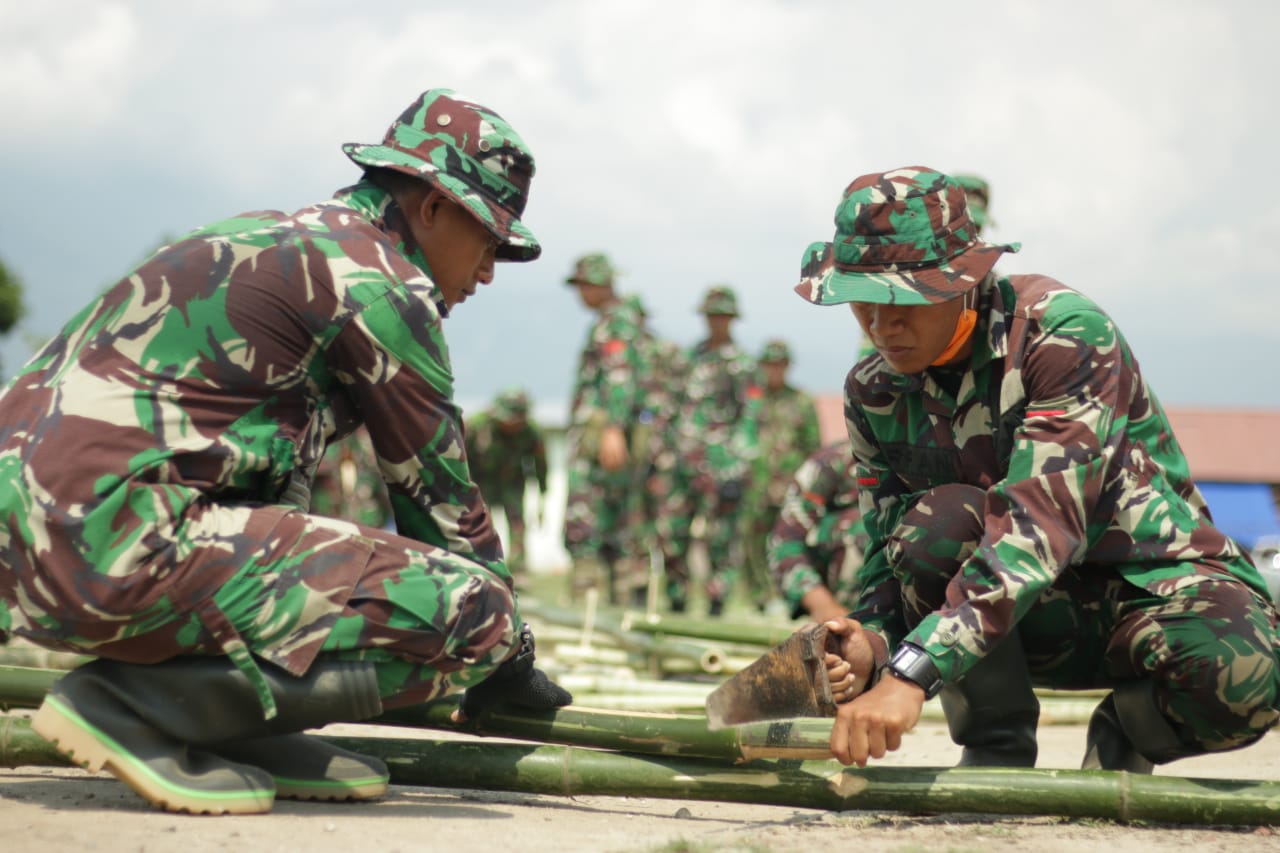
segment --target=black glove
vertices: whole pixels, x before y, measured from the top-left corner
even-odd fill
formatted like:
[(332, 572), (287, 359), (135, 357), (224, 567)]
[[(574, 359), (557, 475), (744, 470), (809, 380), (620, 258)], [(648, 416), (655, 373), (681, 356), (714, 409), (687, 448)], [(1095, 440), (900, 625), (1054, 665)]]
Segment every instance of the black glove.
[(516, 655), (504, 662), (485, 680), (465, 691), (460, 709), (467, 718), (473, 719), (495, 705), (504, 704), (535, 710), (547, 710), (570, 704), (573, 698), (569, 692), (552, 682), (542, 671), (534, 668), (535, 646), (532, 631), (526, 622), (521, 631), (520, 647)]

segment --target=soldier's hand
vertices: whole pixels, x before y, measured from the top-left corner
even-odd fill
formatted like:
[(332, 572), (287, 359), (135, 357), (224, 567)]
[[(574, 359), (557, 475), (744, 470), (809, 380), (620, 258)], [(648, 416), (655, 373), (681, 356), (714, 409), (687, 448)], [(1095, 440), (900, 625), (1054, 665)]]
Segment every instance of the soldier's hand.
[(837, 703), (847, 702), (866, 690), (874, 673), (875, 659), (874, 650), (859, 622), (845, 617), (829, 620), (825, 624), (828, 630), (827, 645), (824, 661), (833, 695)]
[(925, 698), (924, 690), (917, 685), (895, 677), (886, 677), (865, 693), (838, 708), (830, 742), (831, 754), (844, 765), (855, 764), (864, 768), (869, 758), (881, 758), (888, 752), (899, 748), (904, 734), (912, 730), (919, 719)]
[(598, 461), (603, 468), (608, 471), (617, 471), (622, 469), (627, 463), (629, 456), (625, 434), (621, 428), (615, 425), (607, 425), (601, 433)]
[(531, 628), (526, 624), (522, 627), (520, 647), (516, 654), (498, 667), (487, 679), (465, 691), (461, 705), (452, 715), (453, 722), (462, 723), (497, 705), (509, 705), (534, 710), (548, 710), (570, 704), (573, 696), (549, 679), (543, 671), (534, 668), (535, 647)]

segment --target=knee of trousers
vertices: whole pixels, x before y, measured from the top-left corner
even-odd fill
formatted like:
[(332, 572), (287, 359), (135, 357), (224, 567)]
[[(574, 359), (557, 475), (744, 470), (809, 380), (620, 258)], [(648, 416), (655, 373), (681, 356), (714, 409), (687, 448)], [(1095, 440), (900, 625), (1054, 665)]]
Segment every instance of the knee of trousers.
[(518, 643), (521, 625), (514, 620), (515, 609), (514, 598), (505, 583), (496, 579), (471, 584), (471, 588), (451, 602), (451, 612), (446, 622), (446, 639), (443, 651), (446, 657), (458, 663), (470, 666), (487, 661), (496, 667)]
[(1252, 654), (1248, 660), (1227, 658), (1226, 667), (1233, 673), (1249, 672), (1248, 681), (1240, 682), (1223, 671), (1222, 659), (1182, 662), (1176, 669), (1198, 673), (1195, 677), (1176, 677), (1155, 691), (1158, 697), (1163, 692), (1169, 715), (1178, 723), (1179, 735), (1183, 740), (1197, 743), (1206, 750), (1224, 750), (1246, 746), (1258, 740), (1280, 721), (1280, 669), (1273, 654)]
[(915, 501), (892, 533), (886, 546), (886, 553), (895, 572), (901, 579), (913, 581), (948, 580), (954, 576), (960, 565), (974, 551), (983, 534), (983, 509), (986, 492), (979, 488), (963, 484), (948, 484), (924, 492)]

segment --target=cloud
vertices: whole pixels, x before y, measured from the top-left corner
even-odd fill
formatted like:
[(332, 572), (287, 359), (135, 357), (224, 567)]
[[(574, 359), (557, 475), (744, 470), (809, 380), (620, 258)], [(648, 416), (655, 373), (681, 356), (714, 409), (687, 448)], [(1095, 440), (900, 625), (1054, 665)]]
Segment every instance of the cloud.
[(30, 140), (39, 138), (48, 144), (68, 135), (91, 134), (117, 117), (133, 83), (147, 68), (139, 58), (139, 27), (131, 9), (116, 3), (76, 3), (54, 15), (48, 5), (10, 2), (0, 6), (0, 52), (6, 70), (0, 76), (0, 102), (3, 106), (7, 133)]
[[(23, 274), (35, 301), (29, 326), (43, 334), (162, 236), (244, 208), (301, 206), (355, 178), (338, 145), (376, 138), (423, 87), (446, 85), (493, 106), (510, 119), (537, 154), (539, 169), (526, 219), (545, 245), (544, 259), (524, 269), (502, 269), (497, 283), (451, 321), (460, 386), (484, 400), (505, 383), (529, 383), (538, 397), (564, 396), (585, 315), (560, 283), (577, 253), (605, 249), (626, 270), (625, 287), (643, 292), (663, 333), (689, 344), (704, 332), (694, 308), (706, 285), (725, 281), (738, 288), (745, 314), (738, 333), (749, 349), (776, 335), (792, 338), (798, 382), (835, 391), (858, 341), (846, 312), (809, 307), (790, 292), (804, 245), (830, 236), (839, 191), (858, 174), (915, 163), (984, 175), (993, 184), (993, 237), (1025, 243), (1001, 269), (1051, 274), (1096, 297), (1152, 349), (1143, 364), (1179, 364), (1184, 352), (1159, 326), (1186, 317), (1251, 333), (1236, 340), (1240, 357), (1271, 364), (1280, 359), (1280, 338), (1263, 332), (1275, 310), (1277, 183), (1267, 167), (1278, 125), (1273, 87), (1280, 59), (1268, 40), (1280, 22), (1280, 6), (1147, 0), (1049, 5), (1014, 2), (888, 4), (842, 0), (747, 0), (429, 4), (391, 0), (370, 8), (336, 2), (188, 2), (53, 0), (38, 6), (0, 1), (0, 108), (10, 132), (0, 137), (0, 176), (25, 205), (0, 212), (0, 257)], [(1179, 370), (1173, 397), (1195, 399), (1199, 381)], [(1226, 377), (1214, 394), (1254, 395), (1251, 384)], [(494, 371), (513, 349), (530, 378)], [(69, 225), (66, 213), (79, 205), (103, 212)], [(530, 326), (558, 331), (539, 344)]]

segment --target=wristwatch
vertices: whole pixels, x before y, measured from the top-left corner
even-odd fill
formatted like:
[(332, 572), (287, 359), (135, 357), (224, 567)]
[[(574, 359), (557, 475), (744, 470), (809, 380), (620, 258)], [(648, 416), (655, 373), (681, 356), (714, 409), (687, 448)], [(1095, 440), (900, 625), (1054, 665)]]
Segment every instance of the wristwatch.
[(917, 685), (924, 690), (926, 699), (930, 699), (937, 695), (943, 685), (940, 674), (927, 653), (919, 647), (908, 643), (903, 643), (898, 648), (888, 664), (888, 669), (894, 676)]

